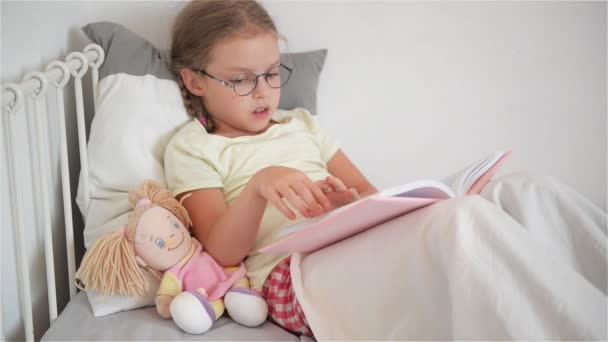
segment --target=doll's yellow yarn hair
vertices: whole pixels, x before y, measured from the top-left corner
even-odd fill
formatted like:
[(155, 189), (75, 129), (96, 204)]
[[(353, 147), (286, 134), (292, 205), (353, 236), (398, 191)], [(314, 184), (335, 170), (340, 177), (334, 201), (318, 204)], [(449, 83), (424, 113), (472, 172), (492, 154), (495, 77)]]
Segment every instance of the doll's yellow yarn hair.
[[(76, 275), (78, 288), (82, 290), (93, 290), (105, 295), (120, 295), (143, 296), (149, 292), (151, 284), (146, 272), (151, 272), (155, 277), (160, 277), (160, 272), (152, 269), (140, 267), (137, 263), (134, 245), (135, 232), (141, 216), (149, 209), (158, 206), (165, 208), (175, 215), (186, 227), (191, 227), (191, 221), (185, 208), (173, 197), (169, 191), (154, 181), (146, 181), (139, 187), (129, 193), (129, 201), (135, 210), (129, 215), (128, 224), (124, 229), (105, 235), (94, 243), (84, 256), (81, 266)], [(148, 201), (139, 202), (146, 198)]]
[[(183, 223), (185, 227), (189, 228), (192, 224), (186, 209), (171, 194), (169, 190), (163, 187), (159, 183), (152, 181), (146, 181), (138, 188), (130, 192), (129, 196), (129, 200), (131, 204), (135, 209), (129, 218), (129, 228), (135, 228), (141, 217), (146, 210), (155, 206), (159, 206), (170, 211), (173, 214)], [(136, 205), (143, 199), (147, 199), (151, 202), (149, 205), (141, 206)]]

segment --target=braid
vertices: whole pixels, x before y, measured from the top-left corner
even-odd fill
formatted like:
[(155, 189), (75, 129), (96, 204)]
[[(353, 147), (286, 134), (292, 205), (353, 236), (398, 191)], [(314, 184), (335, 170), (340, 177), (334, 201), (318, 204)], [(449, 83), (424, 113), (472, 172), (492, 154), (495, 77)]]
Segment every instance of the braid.
[(188, 115), (195, 118), (203, 118), (205, 122), (201, 122), (207, 131), (208, 132), (212, 132), (215, 127), (208, 112), (201, 102), (200, 98), (191, 93), (190, 92), (185, 85), (181, 77), (177, 77), (179, 86), (183, 101), (187, 111)]
[(199, 115), (196, 115), (195, 111), (191, 103), (190, 94), (186, 87), (185, 86), (183, 81), (181, 77), (178, 77), (178, 83), (182, 97), (185, 106), (187, 111), (188, 115), (196, 118)]

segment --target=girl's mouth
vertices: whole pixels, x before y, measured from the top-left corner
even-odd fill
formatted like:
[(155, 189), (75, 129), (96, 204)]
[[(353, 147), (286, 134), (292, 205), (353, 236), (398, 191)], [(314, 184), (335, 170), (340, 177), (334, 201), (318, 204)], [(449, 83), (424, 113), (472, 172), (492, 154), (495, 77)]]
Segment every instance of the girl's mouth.
[(268, 117), (269, 113), (269, 108), (267, 107), (260, 111), (254, 111), (253, 113), (257, 118), (264, 119)]

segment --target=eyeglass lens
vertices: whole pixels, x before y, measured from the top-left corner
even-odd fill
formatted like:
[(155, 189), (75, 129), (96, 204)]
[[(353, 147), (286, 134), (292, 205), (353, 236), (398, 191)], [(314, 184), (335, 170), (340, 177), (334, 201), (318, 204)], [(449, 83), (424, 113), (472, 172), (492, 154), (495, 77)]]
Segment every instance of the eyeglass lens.
[[(269, 70), (265, 75), (260, 77), (264, 78), (268, 85), (273, 88), (279, 88), (286, 84), (289, 79), (290, 75), (290, 71), (283, 66), (284, 65), (279, 65)], [(256, 86), (257, 78), (255, 74), (251, 73), (244, 73), (234, 78), (233, 82), (235, 83), (234, 89), (238, 95), (247, 95), (253, 92)]]

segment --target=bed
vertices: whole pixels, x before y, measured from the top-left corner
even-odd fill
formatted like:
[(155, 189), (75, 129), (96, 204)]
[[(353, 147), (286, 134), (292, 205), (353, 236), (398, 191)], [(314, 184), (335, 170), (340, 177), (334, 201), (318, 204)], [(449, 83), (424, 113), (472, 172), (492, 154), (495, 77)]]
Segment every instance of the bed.
[[(52, 221), (44, 221), (50, 327), (41, 340), (273, 340), (289, 341), (302, 339), (269, 321), (256, 328), (248, 328), (233, 322), (227, 314), (220, 318), (211, 331), (201, 335), (189, 335), (183, 332), (170, 320), (163, 320), (157, 314), (150, 296), (143, 298), (107, 297), (76, 291), (74, 275), (77, 268), (72, 215), (82, 215), (85, 222), (84, 237), (85, 248), (100, 235), (117, 227), (115, 223), (127, 218), (129, 210), (125, 210), (127, 188), (146, 179), (158, 179), (162, 184), (162, 147), (181, 124), (189, 120), (181, 102), (177, 85), (166, 67), (166, 51), (158, 50), (142, 37), (117, 24), (109, 22), (90, 23), (81, 29), (92, 41), (81, 50), (68, 53), (64, 59), (50, 62), (44, 70), (27, 73), (20, 82), (2, 84), (2, 97), (3, 114), (21, 114), (21, 110), (30, 111), (41, 118), (36, 125), (43, 192), (47, 190), (52, 181), (48, 176), (51, 165), (42, 151), (48, 147), (47, 119), (57, 115), (60, 128), (62, 189), (64, 198), (69, 199), (71, 194), (67, 145), (78, 142), (81, 171), (78, 186), (77, 207), (72, 207), (70, 200), (63, 200), (70, 294), (71, 300), (58, 316), (52, 237)], [(296, 77), (291, 94), (283, 99), (282, 108), (304, 106), (314, 111), (316, 107), (315, 98), (310, 91), (316, 91), (316, 83), (325, 58), (326, 50), (318, 50), (281, 56), (302, 70), (311, 69), (313, 77), (304, 76)], [(40, 320), (34, 317), (31, 308), (33, 299), (29, 286), (20, 288), (25, 336), (27, 340), (34, 340), (34, 324)], [(74, 92), (78, 133), (77, 140), (68, 142), (65, 127), (65, 110), (71, 105), (64, 105), (64, 91)], [(26, 250), (23, 234), (22, 208), (13, 205), (13, 215), (16, 219), (17, 249), (22, 253)], [(83, 103), (91, 99), (95, 108), (95, 115), (88, 133)], [(8, 164), (17, 167), (10, 143), (17, 131), (8, 125)], [(21, 191), (17, 187), (18, 169), (11, 169), (10, 191), (13, 195)], [(21, 261), (19, 271), (24, 283), (30, 283), (29, 267)], [(145, 121), (138, 134), (125, 134), (134, 127), (129, 125)], [(117, 158), (116, 152), (129, 145), (137, 147)], [(163, 93), (167, 101), (145, 103)], [(52, 115), (47, 115), (47, 97), (57, 105), (49, 107)], [(83, 82), (91, 77), (90, 93), (82, 91), (90, 88)], [(45, 212), (50, 212), (50, 204), (45, 200), (43, 205)], [(108, 160), (118, 162), (120, 167), (116, 169)], [(36, 105), (29, 106), (30, 96)], [(48, 191), (41, 196), (48, 198)], [(120, 136), (136, 140), (120, 139)], [(20, 260), (27, 260), (22, 254)], [(150, 112), (155, 119), (150, 120)]]
[[(322, 340), (351, 339), (567, 339), (606, 340), (606, 214), (574, 191), (553, 179), (516, 173), (492, 181), (480, 195), (445, 201), (391, 221), (310, 255), (296, 255), (291, 267), (297, 295), (318, 339)], [(129, 213), (125, 193), (145, 178), (162, 178), (162, 146), (187, 118), (183, 111), (174, 110), (179, 102), (179, 91), (163, 65), (166, 51), (159, 51), (136, 35), (113, 23), (94, 23), (83, 28), (93, 43), (79, 52), (68, 54), (65, 62), (51, 62), (44, 73), (28, 73), (21, 84), (3, 84), (2, 103), (9, 113), (19, 110), (28, 94), (45, 95), (50, 86), (58, 87), (58, 113), (64, 113), (61, 89), (67, 85), (70, 73), (74, 79), (78, 119), (81, 169), (77, 200), (78, 208), (85, 219), (85, 246), (123, 222)], [(201, 335), (187, 335), (171, 322), (159, 318), (150, 299), (112, 298), (75, 291), (74, 282), (75, 260), (70, 201), (65, 201), (67, 254), (71, 300), (61, 314), (57, 315), (54, 283), (52, 246), (45, 249), (49, 283), (50, 327), (41, 340), (302, 340), (268, 321), (258, 328), (245, 328), (223, 316), (208, 333)], [(297, 82), (302, 89), (314, 89), (327, 51), (322, 49), (287, 56), (299, 69), (308, 68), (310, 77)], [(96, 110), (87, 146), (82, 99), (82, 77), (89, 70), (92, 76), (93, 98)], [(382, 302), (363, 297), (357, 302), (348, 301), (354, 294), (369, 291), (370, 282), (361, 280), (393, 274), (393, 282), (381, 283)], [(19, 294), (23, 297), (26, 338), (33, 341), (33, 318), (27, 306), (32, 300), (27, 286)], [(64, 193), (70, 195), (65, 134), (62, 130), (62, 184)], [(300, 106), (314, 110), (314, 97), (285, 96), (285, 108)], [(38, 145), (45, 146), (44, 123), (40, 120)], [(398, 261), (384, 265), (372, 257), (381, 255)], [(134, 58), (133, 52), (141, 54), (140, 63), (128, 64), (124, 58)], [(143, 120), (147, 123), (133, 135), (132, 125)], [(22, 278), (28, 283), (28, 266), (21, 263)], [(160, 101), (149, 104), (150, 94), (162, 94)], [(328, 279), (334, 284), (352, 284), (347, 287), (320, 285)], [(50, 222), (45, 222), (46, 241), (50, 241)], [(33, 108), (44, 118), (43, 105)], [(17, 244), (23, 248), (23, 237), (17, 236)], [(51, 167), (41, 157), (43, 170)], [(8, 163), (14, 165), (13, 156), (8, 155)], [(149, 91), (145, 97), (136, 91)]]
[[(46, 341), (59, 341), (76, 340), (80, 341), (105, 340), (140, 340), (151, 341), (155, 340), (190, 341), (241, 340), (272, 341), (297, 341), (301, 339), (268, 321), (258, 328), (248, 328), (234, 322), (228, 317), (221, 317), (210, 331), (201, 335), (190, 335), (178, 329), (172, 321), (161, 319), (158, 315), (154, 307), (150, 307), (121, 312), (101, 317), (95, 317), (85, 293), (79, 292), (69, 303), (62, 313), (45, 334), (41, 340)], [(75, 327), (80, 327), (76, 331)]]

